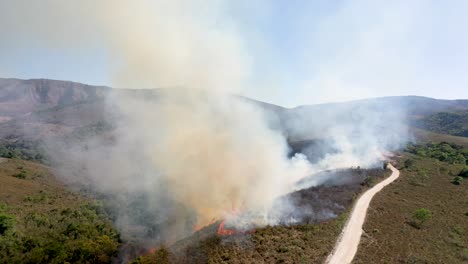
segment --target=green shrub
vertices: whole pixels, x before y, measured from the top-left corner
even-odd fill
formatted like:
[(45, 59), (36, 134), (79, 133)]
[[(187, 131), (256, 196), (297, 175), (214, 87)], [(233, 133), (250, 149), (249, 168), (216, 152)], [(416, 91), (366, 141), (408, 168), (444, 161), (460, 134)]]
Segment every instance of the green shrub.
[(413, 214), (413, 218), (414, 218), (419, 221), (424, 222), (428, 220), (432, 217), (432, 213), (427, 209), (423, 208), (422, 208), (415, 210), (415, 212)]
[(438, 143), (428, 143), (423, 145), (419, 144), (407, 144), (406, 151), (413, 154), (423, 157), (428, 157), (437, 159), (440, 161), (446, 162), (452, 164), (467, 164), (468, 156), (468, 152), (462, 146), (451, 143), (443, 142)]
[(461, 184), (463, 180), (463, 178), (459, 176), (454, 177), (451, 182), (451, 183), (455, 185), (461, 185)]
[[(120, 241), (119, 236), (105, 216), (97, 211), (97, 206), (91, 202), (76, 204), (71, 208), (58, 209), (54, 208), (45, 211), (32, 210), (22, 218), (18, 218), (15, 223), (12, 216), (4, 214), (0, 211), (0, 232), (5, 235), (5, 239), (0, 234), (0, 263), (111, 263), (116, 256)], [(34, 200), (38, 205), (32, 208), (42, 208), (49, 205), (52, 200)], [(9, 232), (13, 227), (13, 223), (15, 228), (23, 232)]]
[(15, 177), (21, 179), (26, 179), (28, 174), (26, 170), (21, 170), (20, 173), (13, 175)]
[(427, 209), (425, 208), (421, 208), (414, 211), (412, 217), (413, 221), (410, 224), (415, 227), (419, 229), (420, 229), (422, 225), (432, 217), (432, 213)]
[(0, 235), (4, 235), (6, 232), (14, 227), (14, 217), (11, 215), (0, 213)]
[(375, 185), (376, 181), (375, 177), (369, 176), (368, 175), (362, 184), (368, 187), (373, 187), (371, 186)]

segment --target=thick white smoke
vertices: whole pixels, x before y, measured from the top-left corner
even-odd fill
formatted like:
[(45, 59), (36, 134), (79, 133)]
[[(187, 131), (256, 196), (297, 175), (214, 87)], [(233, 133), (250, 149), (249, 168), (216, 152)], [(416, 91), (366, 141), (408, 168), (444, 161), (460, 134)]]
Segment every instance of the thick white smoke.
[[(203, 225), (226, 216), (233, 208), (246, 212), (253, 212), (267, 223), (276, 223), (267, 215), (276, 198), (295, 189), (296, 182), (316, 170), (331, 168), (374, 164), (378, 151), (395, 142), (392, 134), (386, 134), (383, 117), (370, 114), (372, 110), (359, 112), (357, 117), (349, 119), (326, 111), (313, 114), (304, 111), (286, 125), (292, 138), (301, 139), (325, 135), (332, 140), (336, 152), (325, 156), (313, 167), (300, 155), (289, 159), (287, 142), (280, 131), (272, 129), (269, 122), (271, 113), (239, 97), (231, 96), (249, 86), (253, 65), (251, 52), (228, 9), (229, 1), (175, 0), (150, 1), (146, 0), (132, 1), (116, 0), (67, 2), (58, 0), (34, 1), (17, 0), (5, 3), (0, 11), (0, 35), (54, 49), (66, 49), (79, 53), (97, 47), (106, 51), (111, 59), (111, 77), (115, 85), (120, 87), (149, 88), (166, 87), (159, 93), (117, 91), (107, 99), (109, 111), (116, 115), (110, 121), (115, 128), (111, 133), (74, 144), (62, 145), (51, 153), (62, 174), (67, 180), (84, 184), (93, 191), (105, 195), (108, 201), (114, 201), (115, 221), (125, 237), (133, 236), (161, 241), (173, 241), (191, 232), (194, 225)], [(24, 21), (16, 24), (20, 12)], [(4, 45), (15, 46), (6, 39)], [(385, 135), (382, 142), (379, 136), (382, 131)]]
[(266, 213), (275, 198), (290, 191), (296, 180), (308, 175), (307, 169), (297, 167), (293, 161), (287, 158), (288, 146), (281, 134), (268, 128), (264, 114), (260, 108), (240, 98), (227, 95), (214, 95), (210, 92), (198, 91), (194, 93), (183, 89), (167, 93), (156, 103), (151, 102), (145, 103), (124, 99), (125, 113), (125, 125), (118, 130), (125, 139), (124, 147), (130, 140), (141, 146), (142, 151), (163, 180), (173, 196), (175, 200), (196, 211), (198, 218), (198, 224), (207, 224), (211, 219), (222, 217), (223, 212), (228, 211), (233, 207), (244, 210), (249, 210)]

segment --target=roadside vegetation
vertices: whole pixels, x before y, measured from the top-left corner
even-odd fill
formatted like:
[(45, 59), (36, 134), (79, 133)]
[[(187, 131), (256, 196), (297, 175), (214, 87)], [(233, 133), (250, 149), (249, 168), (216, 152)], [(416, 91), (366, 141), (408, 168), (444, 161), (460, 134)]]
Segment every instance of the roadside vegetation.
[(103, 212), (100, 204), (93, 200), (67, 190), (53, 178), (48, 168), (42, 165), (14, 159), (8, 159), (0, 163), (0, 263), (109, 263), (116, 258), (119, 245), (119, 235)]
[(423, 144), (409, 144), (405, 152), (401, 153), (397, 162), (401, 173), (400, 178), (376, 195), (370, 205), (366, 221), (363, 228), (364, 232), (354, 263), (468, 263), (468, 209), (467, 205), (468, 189), (468, 182), (464, 180), (468, 171), (466, 163), (467, 157), (467, 148), (460, 145), (442, 141), (436, 142), (427, 142)]

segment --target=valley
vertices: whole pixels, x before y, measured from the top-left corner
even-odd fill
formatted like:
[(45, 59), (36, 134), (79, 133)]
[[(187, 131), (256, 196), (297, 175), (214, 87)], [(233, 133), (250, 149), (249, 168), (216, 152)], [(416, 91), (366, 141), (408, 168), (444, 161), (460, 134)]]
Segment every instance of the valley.
[[(439, 100), (421, 97), (390, 97), (340, 103), (286, 108), (242, 98), (248, 104), (262, 109), (271, 130), (285, 137), (290, 160), (300, 153), (306, 161), (317, 166), (318, 172), (299, 181), (296, 189), (278, 199), (278, 205), (288, 201), (292, 206), (275, 209), (277, 224), (258, 227), (251, 232), (222, 236), (217, 234), (221, 218), (198, 230), (191, 229), (195, 222), (193, 212), (162, 195), (153, 198), (144, 186), (137, 186), (141, 192), (127, 192), (138, 177), (153, 177), (137, 170), (124, 186), (115, 189), (109, 176), (120, 172), (111, 169), (99, 171), (103, 178), (87, 178), (89, 161), (75, 160), (76, 150), (91, 149), (97, 146), (105, 153), (120, 139), (116, 130), (122, 117), (119, 109), (107, 100), (113, 92), (141, 100), (164, 101), (165, 90), (120, 90), (52, 80), (0, 80), (0, 109), (4, 109), (0, 125), (0, 155), (4, 158), (0, 164), (0, 213), (2, 217), (2, 234), (0, 238), (0, 257), (8, 262), (41, 263), (104, 263), (117, 262), (152, 263), (323, 263), (332, 251), (358, 197), (390, 175), (390, 171), (382, 169), (382, 161), (369, 168), (347, 166), (323, 170), (332, 162), (352, 164), (341, 156), (327, 161), (344, 150), (337, 138), (363, 146), (376, 143), (367, 139), (384, 133), (377, 145), (386, 146), (393, 143), (402, 130), (409, 130), (403, 145), (393, 147), (395, 165), (402, 175), (371, 199), (354, 263), (402, 262), (407, 263), (442, 263), (445, 257), (451, 263), (462, 263), (467, 260), (466, 198), (468, 194), (467, 181), (458, 175), (466, 165), (468, 140), (460, 129), (464, 129), (466, 119), (457, 117), (468, 108), (468, 100)], [(403, 116), (408, 117), (393, 130), (382, 133), (384, 116), (395, 121)], [(140, 152), (129, 152), (127, 157), (143, 168), (147, 166)], [(419, 209), (427, 209), (431, 216), (427, 221), (413, 220), (413, 213)], [(364, 160), (375, 155), (367, 148), (357, 148), (352, 150)], [(182, 234), (174, 233), (181, 227), (171, 223), (180, 216), (186, 217)], [(150, 206), (156, 200), (163, 201), (164, 206), (176, 209), (168, 212)], [(400, 114), (392, 115), (383, 110), (391, 106)], [(91, 161), (100, 157), (91, 152), (84, 152)], [(370, 125), (373, 131), (364, 130)], [(444, 113), (455, 113), (456, 117)]]

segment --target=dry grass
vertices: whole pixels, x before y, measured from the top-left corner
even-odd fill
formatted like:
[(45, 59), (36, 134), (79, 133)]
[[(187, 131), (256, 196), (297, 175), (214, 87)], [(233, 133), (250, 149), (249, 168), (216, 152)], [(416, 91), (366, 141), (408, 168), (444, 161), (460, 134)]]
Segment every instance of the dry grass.
[[(5, 204), (10, 205), (17, 205), (23, 202), (24, 198), (29, 195), (35, 195), (41, 192), (47, 192), (60, 190), (63, 191), (63, 186), (56, 181), (51, 175), (48, 167), (35, 163), (14, 159), (2, 159), (0, 166), (0, 201)], [(25, 179), (16, 176), (22, 173), (25, 175)]]
[[(259, 228), (252, 234), (240, 234), (224, 237), (216, 236), (216, 230), (219, 223), (214, 224), (196, 233), (192, 236), (175, 244), (168, 249), (164, 248), (158, 250), (153, 254), (141, 257), (134, 263), (320, 263), (324, 261), (333, 248), (337, 238), (345, 223), (351, 206), (355, 198), (371, 186), (357, 184), (358, 187), (346, 193), (342, 190), (336, 195), (347, 195), (351, 200), (347, 205), (346, 210), (334, 219), (318, 223), (305, 224), (293, 226), (279, 226)], [(390, 175), (390, 171), (384, 171), (383, 175), (379, 176), (373, 184)]]
[[(353, 263), (468, 263), (468, 182), (466, 181), (459, 185), (452, 184), (453, 175), (459, 172), (463, 165), (452, 165), (432, 159), (422, 158), (405, 153), (401, 159), (413, 158), (415, 162), (410, 168), (401, 170), (401, 176), (396, 182), (386, 187), (372, 200), (364, 227), (364, 235)], [(420, 208), (427, 208), (433, 216), (418, 229), (411, 225), (413, 212)]]
[(198, 241), (197, 235), (172, 247), (170, 252), (164, 248), (158, 250), (153, 254), (138, 258), (134, 263), (238, 263), (318, 263), (323, 262), (333, 247), (336, 239), (344, 225), (347, 215), (346, 213), (335, 219), (317, 224), (311, 224), (285, 227), (285, 226), (267, 227), (255, 230), (255, 233), (249, 235), (241, 234), (224, 237), (213, 234), (206, 236), (201, 236)]
[(436, 143), (444, 141), (447, 142), (456, 143), (454, 144), (465, 146), (463, 147), (468, 148), (468, 138), (466, 137), (453, 136), (434, 133), (424, 130), (416, 128), (411, 128), (411, 132), (414, 134), (415, 138), (418, 142), (436, 142)]

